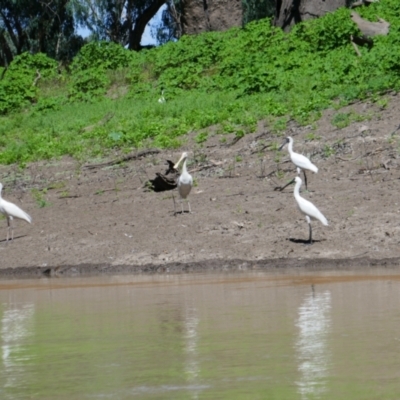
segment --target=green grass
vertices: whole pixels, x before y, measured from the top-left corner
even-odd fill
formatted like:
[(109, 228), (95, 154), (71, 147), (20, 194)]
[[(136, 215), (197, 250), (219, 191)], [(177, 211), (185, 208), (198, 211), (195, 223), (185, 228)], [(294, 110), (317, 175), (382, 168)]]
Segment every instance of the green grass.
[[(391, 22), (390, 33), (387, 37), (376, 37), (373, 49), (361, 48), (362, 57), (357, 56), (349, 40), (351, 34), (357, 35), (357, 28), (350, 19), (350, 10), (343, 8), (322, 18), (297, 25), (288, 35), (273, 27), (268, 19), (247, 24), (244, 29), (235, 28), (225, 32), (211, 32), (196, 36), (185, 36), (180, 40), (149, 51), (130, 52), (112, 44), (102, 43), (91, 43), (84, 47), (67, 71), (60, 75), (56, 71), (57, 64), (42, 55), (25, 54), (15, 60), (0, 83), (0, 164), (17, 163), (22, 166), (32, 161), (69, 155), (83, 161), (95, 157), (105, 157), (116, 150), (124, 152), (143, 147), (177, 148), (184, 143), (186, 134), (217, 124), (216, 134), (233, 134), (237, 140), (256, 129), (258, 119), (267, 121), (269, 130), (279, 137), (284, 132), (288, 121), (292, 119), (303, 125), (312, 123), (319, 119), (324, 108), (335, 107), (338, 111), (331, 123), (340, 128), (360, 119), (357, 115), (341, 113), (339, 109), (355, 100), (371, 98), (383, 107), (388, 103), (379, 96), (387, 91), (400, 89), (400, 5), (397, 0), (383, 0), (368, 7), (358, 9), (363, 17), (375, 21), (377, 15)], [(43, 77), (36, 88), (31, 85), (37, 66)], [(208, 139), (207, 133), (197, 133), (195, 140), (199, 145)], [(157, 103), (163, 89), (166, 103)], [(113, 117), (104, 124), (105, 116)], [(220, 142), (228, 141), (221, 136)]]
[[(179, 147), (183, 136), (189, 131), (205, 128), (211, 125), (226, 122), (240, 126), (245, 126), (249, 130), (254, 130), (254, 120), (260, 107), (256, 97), (236, 100), (233, 93), (210, 94), (189, 92), (171, 101), (163, 104), (150, 100), (141, 101), (127, 97), (115, 100), (106, 99), (102, 101), (91, 103), (69, 103), (59, 109), (45, 114), (29, 113), (14, 114), (0, 118), (2, 122), (0, 129), (0, 145), (2, 149), (0, 156), (0, 162), (6, 164), (17, 162), (21, 163), (66, 155), (82, 158), (103, 156), (113, 148), (122, 149), (128, 151), (132, 148), (151, 146), (166, 148)], [(114, 116), (104, 125), (99, 124), (109, 112)], [(199, 144), (208, 137), (204, 134), (198, 137)], [(235, 109), (235, 115), (231, 114), (231, 109)]]

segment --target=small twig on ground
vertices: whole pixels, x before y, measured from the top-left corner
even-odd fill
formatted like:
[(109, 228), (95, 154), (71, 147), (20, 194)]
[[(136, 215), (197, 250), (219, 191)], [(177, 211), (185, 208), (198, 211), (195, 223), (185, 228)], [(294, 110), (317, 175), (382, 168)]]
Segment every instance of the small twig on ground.
[(210, 163), (193, 169), (189, 170), (189, 174), (190, 173), (201, 171), (207, 169), (214, 168), (212, 167), (217, 167), (223, 164), (222, 160), (221, 162), (210, 161)]
[(235, 144), (241, 139), (245, 136), (243, 136), (237, 135), (239, 136), (235, 136), (235, 137), (232, 141), (232, 142), (227, 145), (230, 146), (231, 146)]
[(101, 194), (105, 192), (117, 191), (115, 190), (117, 189), (114, 188), (110, 189), (100, 189), (102, 190), (97, 193), (94, 194), (98, 194), (102, 193)]
[(252, 154), (259, 153), (265, 150), (266, 149), (271, 146), (271, 143), (267, 144), (266, 144), (261, 147), (262, 148), (257, 148), (256, 150), (252, 150), (251, 153)]
[(352, 159), (346, 159), (339, 156), (335, 156), (335, 158), (340, 160), (343, 161), (347, 162), (350, 161), (354, 161), (361, 157), (361, 155), (359, 155), (359, 156), (351, 158)]
[(259, 134), (255, 137), (255, 140), (257, 140), (266, 135), (270, 132), (269, 131), (265, 131)]
[(91, 169), (98, 168), (106, 166), (109, 166), (132, 160), (138, 159), (145, 156), (153, 154), (157, 154), (161, 151), (158, 149), (147, 149), (149, 150), (144, 150), (137, 153), (128, 155), (119, 159), (115, 159), (110, 161), (98, 164), (88, 164), (84, 165), (84, 168)]
[(58, 199), (65, 199), (74, 198), (78, 198), (81, 196), (77, 195), (69, 195), (65, 196), (59, 196)]
[(379, 148), (372, 151), (368, 152), (363, 155), (362, 156), (362, 157), (366, 157), (375, 155), (385, 150), (386, 149), (380, 148)]
[(245, 194), (244, 192), (241, 192), (237, 193), (224, 196), (226, 197), (241, 196)]

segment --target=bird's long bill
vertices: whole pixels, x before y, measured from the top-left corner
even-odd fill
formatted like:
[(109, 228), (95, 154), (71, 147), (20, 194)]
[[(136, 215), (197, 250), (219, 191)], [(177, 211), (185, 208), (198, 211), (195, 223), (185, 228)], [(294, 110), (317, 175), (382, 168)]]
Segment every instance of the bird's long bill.
[(286, 139), (285, 140), (281, 146), (279, 147), (278, 151), (281, 151), (283, 148), (288, 142)]
[(292, 179), (292, 180), (287, 183), (287, 184), (282, 187), (279, 188), (280, 191), (282, 191), (287, 187), (290, 185), (295, 183), (295, 178)]
[(178, 168), (183, 159), (185, 158), (184, 155), (182, 155), (178, 162), (175, 164), (173, 168), (175, 169), (179, 169)]
[(288, 186), (296, 183), (295, 178), (292, 179), (292, 180), (288, 182), (286, 186)]

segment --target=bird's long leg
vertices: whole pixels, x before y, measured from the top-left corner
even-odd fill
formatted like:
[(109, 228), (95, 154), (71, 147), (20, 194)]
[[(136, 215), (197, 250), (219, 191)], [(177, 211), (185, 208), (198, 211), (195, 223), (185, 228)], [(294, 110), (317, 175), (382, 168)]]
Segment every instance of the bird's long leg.
[(7, 240), (6, 240), (8, 244), (9, 239), (10, 225), (10, 220), (11, 219), (7, 218)]
[(311, 220), (309, 216), (307, 214), (306, 216), (306, 220), (309, 226), (309, 237), (308, 244), (312, 244), (312, 231)]
[(305, 181), (305, 186), (306, 190), (308, 190), (307, 187), (307, 179), (305, 170), (303, 168), (303, 172)]
[(174, 214), (176, 217), (176, 204), (175, 200), (174, 193), (172, 193), (172, 197), (174, 206)]
[(279, 191), (283, 191), (285, 188), (291, 184), (293, 184), (295, 181), (295, 179), (293, 179), (290, 181), (284, 186), (279, 188), (279, 187), (276, 189), (280, 188), (279, 189)]
[(184, 214), (183, 199), (181, 199), (181, 213)]
[(11, 234), (12, 238), (11, 239), (13, 242), (14, 236), (14, 230), (13, 219), (10, 219), (11, 230)]
[(310, 222), (309, 225), (309, 240), (308, 242), (311, 246), (312, 242), (312, 227)]
[(191, 209), (189, 200), (187, 200), (188, 204), (189, 213), (191, 213)]

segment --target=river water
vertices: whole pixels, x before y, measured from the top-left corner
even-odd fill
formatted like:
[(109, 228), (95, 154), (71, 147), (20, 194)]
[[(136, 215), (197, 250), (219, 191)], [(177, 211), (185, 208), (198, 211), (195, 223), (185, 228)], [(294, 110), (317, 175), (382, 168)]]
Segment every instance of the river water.
[(312, 272), (292, 270), (288, 271), (137, 276), (0, 281), (0, 399), (243, 399), (353, 399), (400, 399), (400, 272), (393, 270), (374, 270), (346, 272)]

